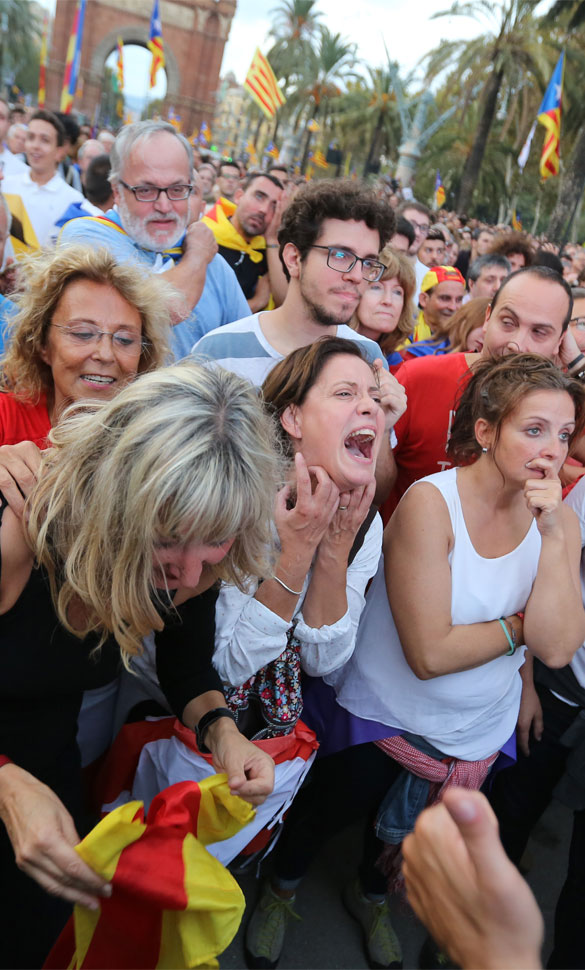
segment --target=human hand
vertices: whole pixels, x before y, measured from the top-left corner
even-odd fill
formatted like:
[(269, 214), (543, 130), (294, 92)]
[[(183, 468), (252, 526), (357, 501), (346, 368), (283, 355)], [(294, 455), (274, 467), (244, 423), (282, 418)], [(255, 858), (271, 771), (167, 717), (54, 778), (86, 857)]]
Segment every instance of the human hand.
[(407, 406), (407, 399), (406, 392), (402, 384), (388, 371), (384, 369), (381, 359), (377, 358), (373, 364), (374, 373), (378, 382), (381, 396), (380, 402), (386, 416), (385, 428), (387, 432), (391, 429), (405, 411)]
[(507, 856), (499, 839), (497, 819), (482, 793), (452, 787), (445, 794), (442, 802), (422, 812), (417, 821), (414, 832), (403, 843), (403, 870), (409, 902), (439, 945), (446, 949), (463, 970), (474, 968), (520, 970), (539, 968), (544, 925), (542, 917), (530, 888)]
[(80, 842), (72, 817), (55, 793), (29, 773), (15, 765), (7, 764), (0, 769), (0, 816), (4, 822), (14, 850), (17, 866), (34, 879), (48, 892), (93, 910), (99, 909), (99, 897), (111, 897), (112, 887), (82, 860), (73, 847)]
[(581, 351), (576, 341), (570, 325), (565, 331), (562, 338), (556, 362), (561, 368), (567, 368), (569, 364), (579, 357)]
[(373, 476), (371, 482), (367, 485), (356, 488), (349, 492), (342, 492), (339, 496), (339, 503), (328, 527), (319, 545), (317, 554), (318, 558), (324, 555), (333, 553), (335, 558), (348, 556), (358, 531), (366, 517), (374, 499), (376, 488), (376, 481)]
[[(324, 469), (318, 466), (308, 467), (302, 454), (298, 452), (295, 456), (296, 498), (294, 508), (288, 508), (287, 504), (293, 488), (290, 483), (280, 490), (277, 496), (275, 514), (275, 520), (281, 544), (281, 555), (289, 557), (294, 561), (300, 559), (306, 564), (305, 573), (310, 566), (314, 554), (340, 504), (339, 490)], [(316, 481), (314, 492), (311, 477)]]
[(207, 266), (218, 252), (218, 246), (212, 231), (204, 222), (198, 221), (194, 221), (188, 227), (184, 238), (183, 247), (184, 257), (188, 258), (191, 264), (201, 266)]
[(24, 512), (25, 500), (31, 492), (37, 481), (41, 460), (41, 452), (37, 445), (29, 441), (25, 441), (12, 445), (5, 445), (0, 447), (0, 489), (14, 514), (21, 518)]
[(4, 269), (0, 275), (0, 293), (3, 295), (8, 295), (14, 291), (16, 284), (18, 271), (18, 267), (15, 261), (11, 256), (6, 261)]
[(212, 754), (213, 765), (217, 773), (225, 772), (228, 777), (228, 783), (231, 794), (239, 796), (253, 805), (260, 805), (274, 789), (274, 762), (269, 755), (242, 735), (232, 720), (220, 718), (209, 726), (205, 735), (205, 742)]
[(552, 462), (544, 458), (535, 458), (526, 464), (527, 468), (536, 472), (540, 477), (527, 480), (524, 485), (524, 496), (528, 509), (534, 517), (541, 535), (552, 535), (561, 524), (562, 486), (558, 475), (553, 466)]
[(534, 686), (532, 657), (527, 650), (525, 662), (520, 669), (520, 674), (522, 681), (522, 690), (520, 706), (516, 729), (516, 736), (518, 745), (523, 754), (528, 757), (530, 753), (529, 743), (531, 731), (536, 742), (541, 740), (544, 726), (542, 708), (538, 694)]
[(283, 212), (286, 207), (286, 203), (282, 196), (276, 203), (273, 215), (269, 223), (265, 234), (265, 238), (267, 245), (273, 245), (278, 243), (278, 232), (280, 228)]

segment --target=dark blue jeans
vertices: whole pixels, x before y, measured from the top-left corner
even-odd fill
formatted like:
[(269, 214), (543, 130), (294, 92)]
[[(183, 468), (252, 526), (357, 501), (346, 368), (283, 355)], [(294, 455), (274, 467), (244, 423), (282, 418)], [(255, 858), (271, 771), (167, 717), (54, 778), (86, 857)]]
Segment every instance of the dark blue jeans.
[[(578, 709), (559, 700), (547, 689), (537, 685), (543, 711), (544, 728), (541, 741), (530, 740), (530, 754), (528, 758), (519, 752), (516, 764), (499, 772), (494, 779), (489, 798), (499, 821), (502, 841), (511, 860), (518, 865), (526, 847), (532, 829), (549, 804), (555, 787), (563, 774), (568, 750), (558, 742), (577, 714)], [(585, 968), (585, 934), (583, 930), (583, 919), (585, 912), (585, 812), (575, 812), (567, 878), (558, 900), (555, 921), (555, 945), (548, 967), (561, 968)]]

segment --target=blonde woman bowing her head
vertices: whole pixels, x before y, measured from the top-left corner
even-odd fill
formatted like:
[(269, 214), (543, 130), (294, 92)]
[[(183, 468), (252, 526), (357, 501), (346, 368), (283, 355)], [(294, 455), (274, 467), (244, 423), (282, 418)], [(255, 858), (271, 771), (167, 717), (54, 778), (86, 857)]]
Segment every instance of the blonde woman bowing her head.
[[(27, 527), (5, 506), (1, 530), (0, 627), (3, 660), (0, 783), (0, 814), (7, 829), (0, 842), (3, 877), (12, 890), (9, 911), (3, 909), (3, 956), (37, 966), (69, 913), (36, 888), (29, 875), (54, 896), (94, 908), (109, 888), (73, 852), (82, 820), (79, 805), (79, 763), (74, 739), (82, 690), (108, 680), (121, 654), (124, 661), (142, 650), (142, 637), (155, 630), (159, 680), (173, 710), (212, 752), (214, 768), (227, 772), (232, 791), (253, 802), (262, 800), (273, 786), (272, 760), (242, 737), (227, 712), (220, 681), (211, 666), (216, 592), (211, 586), (216, 576), (240, 585), (248, 574), (264, 575), (270, 570), (272, 495), (280, 475), (271, 426), (252, 387), (234, 375), (189, 363), (143, 376), (104, 406), (82, 404), (52, 432), (55, 447), (45, 453), (40, 481), (30, 501)], [(21, 921), (33, 904), (39, 929), (28, 952)], [(11, 864), (12, 849), (20, 870)]]

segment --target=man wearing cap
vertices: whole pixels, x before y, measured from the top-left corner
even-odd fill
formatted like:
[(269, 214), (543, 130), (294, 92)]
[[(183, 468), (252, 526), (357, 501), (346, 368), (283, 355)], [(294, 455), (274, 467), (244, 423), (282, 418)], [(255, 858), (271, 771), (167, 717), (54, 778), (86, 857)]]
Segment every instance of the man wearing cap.
[(423, 356), (427, 354), (445, 353), (449, 346), (448, 332), (451, 316), (461, 307), (465, 289), (464, 279), (459, 271), (451, 266), (436, 266), (426, 273), (422, 281), (418, 301), (420, 310), (412, 339), (406, 344), (405, 352), (411, 356)]

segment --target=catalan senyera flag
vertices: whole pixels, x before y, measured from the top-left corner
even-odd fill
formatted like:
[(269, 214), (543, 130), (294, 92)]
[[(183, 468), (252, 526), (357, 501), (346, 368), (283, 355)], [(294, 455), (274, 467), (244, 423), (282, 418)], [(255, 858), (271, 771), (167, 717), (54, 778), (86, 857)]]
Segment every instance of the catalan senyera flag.
[(157, 73), (160, 68), (165, 66), (165, 62), (162, 33), (162, 25), (159, 12), (159, 0), (154, 0), (150, 23), (148, 44), (147, 45), (152, 55), (150, 74), (150, 88), (155, 87)]
[(255, 816), (251, 805), (230, 793), (226, 775), (211, 775), (200, 782), (182, 781), (157, 794), (146, 813), (142, 801), (130, 801), (105, 816), (75, 849), (84, 861), (113, 885), (112, 897), (101, 899), (97, 912), (75, 905), (74, 914), (46, 960), (45, 968), (65, 967), (88, 970), (107, 967), (126, 968), (165, 968), (218, 967), (215, 957), (229, 945), (239, 927), (245, 904), (241, 889), (226, 868), (205, 849), (207, 844), (234, 836)]
[(117, 57), (116, 72), (118, 91), (122, 92), (124, 88), (124, 72), (123, 49), (123, 43), (122, 38), (118, 37), (117, 40)]
[(436, 175), (434, 193), (435, 207), (438, 209), (442, 207), (445, 203), (446, 195), (445, 191), (440, 174), (439, 170), (437, 170)]
[(270, 157), (275, 159), (279, 159), (279, 151), (277, 147), (273, 141), (270, 141), (265, 150), (265, 154)]
[(278, 109), (284, 105), (286, 101), (278, 85), (276, 77), (268, 61), (257, 47), (251, 65), (243, 85), (255, 102), (269, 119), (274, 117)]
[(521, 215), (519, 209), (515, 208), (512, 213), (511, 224), (515, 231), (522, 231), (523, 225)]
[(67, 54), (60, 106), (60, 111), (67, 114), (71, 112), (77, 88), (81, 57), (86, 0), (77, 0), (76, 8), (71, 30)]
[(540, 161), (540, 172), (542, 180), (559, 174), (560, 162), (560, 137), (562, 94), (564, 63), (564, 53), (561, 53), (539, 109), (537, 119), (546, 129), (545, 139)]
[(46, 100), (46, 70), (48, 55), (48, 42), (49, 20), (49, 14), (47, 10), (44, 15), (40, 55), (38, 98), (38, 108), (44, 108)]

